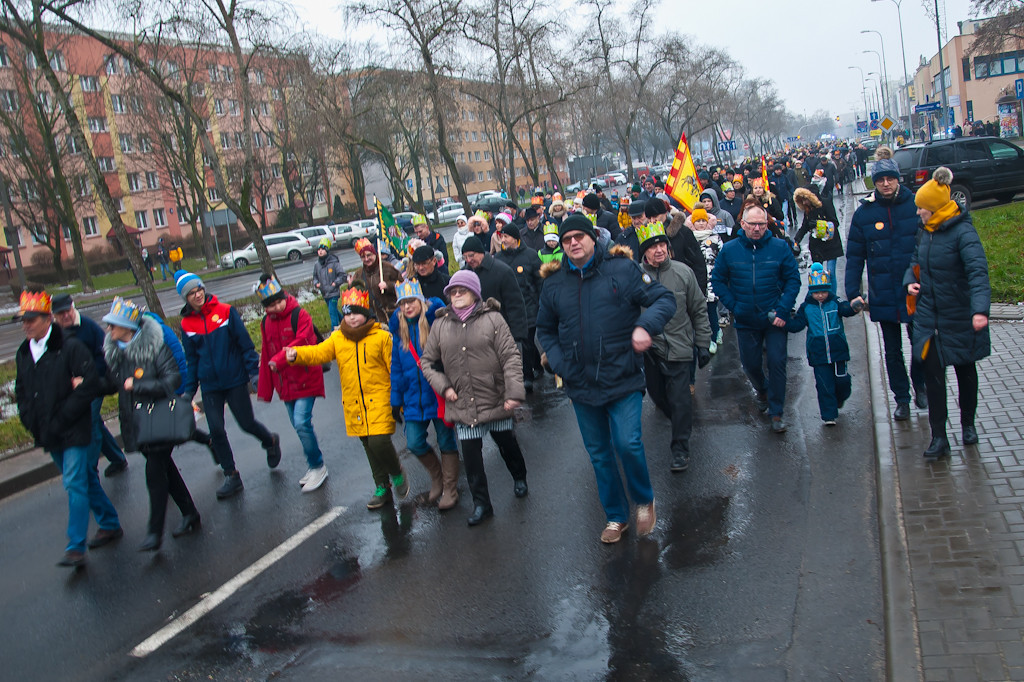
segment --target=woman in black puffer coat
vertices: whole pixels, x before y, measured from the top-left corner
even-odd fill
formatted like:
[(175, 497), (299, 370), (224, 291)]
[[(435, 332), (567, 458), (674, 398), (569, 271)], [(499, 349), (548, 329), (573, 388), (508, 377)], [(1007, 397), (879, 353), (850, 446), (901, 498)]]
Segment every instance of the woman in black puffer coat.
[(916, 297), (916, 311), (913, 318), (914, 354), (924, 362), (932, 441), (923, 455), (931, 461), (950, 454), (950, 446), (946, 434), (947, 407), (946, 402), (945, 367), (953, 365), (957, 377), (961, 412), (962, 443), (966, 445), (978, 443), (975, 419), (977, 409), (978, 377), (975, 363), (991, 354), (988, 321), (990, 302), (990, 286), (986, 256), (978, 235), (970, 219), (950, 197), (951, 170), (941, 166), (916, 194), (915, 201), (922, 224), (913, 258), (904, 279), (909, 294)]
[(146, 459), (146, 482), (150, 498), (150, 512), (147, 535), (139, 551), (155, 551), (161, 547), (168, 496), (173, 499), (183, 516), (180, 526), (171, 534), (176, 537), (200, 528), (200, 517), (187, 487), (172, 458), (173, 444), (138, 445), (132, 407), (135, 400), (150, 401), (173, 397), (181, 379), (178, 365), (170, 348), (164, 342), (162, 328), (157, 321), (141, 315), (139, 310), (132, 302), (118, 297), (114, 301), (110, 313), (103, 317), (108, 329), (104, 344), (104, 352), (108, 365), (108, 377), (119, 395), (121, 432), (126, 452), (139, 450)]
[[(828, 272), (833, 294), (837, 293), (836, 286), (836, 272), (837, 260), (844, 255), (839, 221), (832, 203), (824, 204), (812, 189), (798, 188), (794, 193), (794, 202), (803, 213), (803, 222), (794, 239), (796, 244), (800, 244), (804, 236), (809, 233), (808, 245), (811, 257), (814, 262), (822, 263)], [(827, 225), (819, 229), (818, 221), (824, 221)]]

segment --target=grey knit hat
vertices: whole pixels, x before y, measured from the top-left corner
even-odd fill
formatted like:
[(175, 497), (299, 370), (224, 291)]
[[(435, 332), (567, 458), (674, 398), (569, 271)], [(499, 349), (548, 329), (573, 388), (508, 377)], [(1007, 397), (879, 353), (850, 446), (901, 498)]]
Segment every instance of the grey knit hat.
[(874, 184), (879, 178), (888, 177), (899, 179), (901, 175), (899, 167), (893, 158), (893, 154), (892, 149), (886, 146), (879, 146), (875, 153), (875, 161), (873, 165), (871, 178)]

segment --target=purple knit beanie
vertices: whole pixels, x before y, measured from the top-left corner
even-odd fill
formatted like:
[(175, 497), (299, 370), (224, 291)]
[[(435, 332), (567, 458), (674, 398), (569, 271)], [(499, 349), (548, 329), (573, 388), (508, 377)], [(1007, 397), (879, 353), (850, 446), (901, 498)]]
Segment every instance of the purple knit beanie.
[(481, 289), (481, 284), (478, 275), (470, 270), (458, 270), (451, 278), (444, 290), (445, 295), (454, 287), (459, 286), (467, 289), (473, 292), (477, 300), (482, 300)]

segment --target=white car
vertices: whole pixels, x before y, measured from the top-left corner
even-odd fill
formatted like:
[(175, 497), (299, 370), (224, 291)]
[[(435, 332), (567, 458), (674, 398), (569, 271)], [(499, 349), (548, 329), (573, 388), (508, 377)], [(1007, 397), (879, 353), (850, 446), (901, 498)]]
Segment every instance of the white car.
[(290, 231), (294, 234), (297, 234), (306, 239), (316, 248), (322, 238), (327, 238), (330, 242), (332, 249), (335, 244), (334, 232), (327, 225), (322, 226), (311, 226)]
[[(286, 260), (294, 262), (298, 262), (306, 256), (314, 254), (317, 248), (305, 238), (295, 233), (282, 233), (264, 236), (264, 240), (272, 260)], [(259, 261), (254, 244), (250, 242), (246, 247), (226, 253), (222, 255), (220, 264), (222, 268), (242, 268)]]
[(460, 215), (465, 214), (465, 210), (462, 204), (457, 202), (451, 202), (440, 205), (435, 212), (431, 212), (430, 217), (434, 218), (435, 222), (439, 224), (443, 224), (452, 222)]
[(364, 219), (343, 224), (339, 224), (330, 226), (334, 233), (335, 245), (339, 247), (351, 247), (357, 239), (365, 237), (371, 239), (375, 238), (377, 234), (376, 220)]

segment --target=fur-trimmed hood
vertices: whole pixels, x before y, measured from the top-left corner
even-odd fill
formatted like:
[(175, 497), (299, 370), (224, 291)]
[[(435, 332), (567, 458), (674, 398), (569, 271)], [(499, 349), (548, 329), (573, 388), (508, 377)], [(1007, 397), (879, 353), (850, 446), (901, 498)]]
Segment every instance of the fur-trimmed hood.
[(105, 337), (103, 346), (104, 354), (109, 366), (114, 367), (118, 366), (123, 358), (127, 358), (131, 364), (140, 365), (154, 362), (160, 350), (164, 346), (163, 331), (159, 323), (145, 316), (140, 316), (140, 326), (138, 331), (124, 349), (120, 348), (108, 333)]
[[(629, 246), (622, 244), (613, 244), (604, 252), (602, 257), (623, 257), (633, 260), (633, 251)], [(561, 271), (562, 259), (558, 259), (545, 263), (541, 266), (540, 273), (542, 278), (546, 278), (555, 273)], [(596, 256), (600, 248), (598, 245), (595, 249)], [(563, 259), (568, 258), (564, 254)]]
[(816, 194), (809, 189), (801, 187), (796, 189), (794, 192), (794, 200), (798, 206), (802, 204), (809, 206), (813, 210), (821, 207), (822, 203)]

